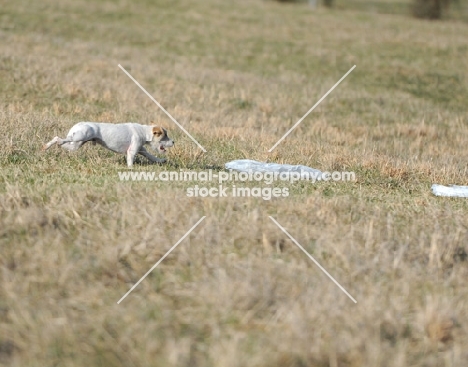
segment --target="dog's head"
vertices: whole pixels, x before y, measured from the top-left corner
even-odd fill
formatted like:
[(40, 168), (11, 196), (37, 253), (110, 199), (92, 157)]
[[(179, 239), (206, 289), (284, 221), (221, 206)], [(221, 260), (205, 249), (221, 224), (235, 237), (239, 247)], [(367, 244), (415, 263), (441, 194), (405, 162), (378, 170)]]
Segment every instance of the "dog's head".
[(152, 131), (153, 137), (151, 141), (151, 147), (156, 151), (163, 154), (166, 153), (166, 148), (172, 147), (174, 145), (174, 141), (168, 137), (166, 129), (157, 126), (153, 126)]

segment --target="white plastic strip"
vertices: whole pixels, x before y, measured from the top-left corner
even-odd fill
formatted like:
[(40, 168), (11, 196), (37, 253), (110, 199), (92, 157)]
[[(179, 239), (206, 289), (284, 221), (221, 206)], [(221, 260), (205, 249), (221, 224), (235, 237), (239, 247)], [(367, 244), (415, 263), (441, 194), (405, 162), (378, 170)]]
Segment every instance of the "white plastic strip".
[(438, 196), (451, 197), (468, 197), (468, 186), (460, 186), (454, 185), (446, 186), (435, 184), (433, 184), (431, 188), (432, 191), (434, 195)]

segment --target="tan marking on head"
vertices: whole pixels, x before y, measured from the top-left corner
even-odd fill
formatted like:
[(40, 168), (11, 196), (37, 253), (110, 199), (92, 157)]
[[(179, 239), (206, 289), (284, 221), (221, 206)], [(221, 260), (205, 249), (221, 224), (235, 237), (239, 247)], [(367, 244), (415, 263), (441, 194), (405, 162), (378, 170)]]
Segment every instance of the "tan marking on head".
[(159, 137), (160, 136), (164, 134), (164, 130), (161, 128), (156, 126), (154, 127), (153, 127), (152, 131), (153, 135), (155, 135)]

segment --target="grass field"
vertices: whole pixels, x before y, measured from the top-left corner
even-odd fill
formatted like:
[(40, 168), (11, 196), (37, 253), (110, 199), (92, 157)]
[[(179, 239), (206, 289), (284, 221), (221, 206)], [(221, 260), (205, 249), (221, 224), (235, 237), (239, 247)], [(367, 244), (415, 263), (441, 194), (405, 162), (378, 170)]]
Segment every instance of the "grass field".
[[(26, 0), (1, 3), (0, 17), (0, 366), (70, 366), (383, 367), (462, 367), (468, 364), (468, 200), (432, 196), (431, 183), (468, 185), (468, 21), (461, 1), (444, 21), (433, 22), (411, 19), (405, 1), (338, 1), (335, 9), (257, 0), (153, 1)], [(198, 182), (121, 182), (117, 173), (127, 171), (124, 157), (90, 144), (74, 154), (55, 147), (42, 153), (41, 146), (56, 135), (63, 137), (77, 121), (156, 123), (166, 127), (176, 142), (165, 165), (151, 165), (139, 158), (133, 171), (222, 170), (228, 160), (246, 158), (281, 163), (306, 165), (325, 171), (354, 171), (356, 182), (273, 183), (277, 187), (290, 189), (288, 198), (188, 198), (185, 191)], [(355, 64), (357, 69), (270, 154), (266, 151)], [(116, 65), (124, 66), (208, 151), (204, 154)], [(267, 218), (272, 215), (357, 301), (356, 305)], [(120, 298), (203, 216), (207, 218), (119, 305)]]

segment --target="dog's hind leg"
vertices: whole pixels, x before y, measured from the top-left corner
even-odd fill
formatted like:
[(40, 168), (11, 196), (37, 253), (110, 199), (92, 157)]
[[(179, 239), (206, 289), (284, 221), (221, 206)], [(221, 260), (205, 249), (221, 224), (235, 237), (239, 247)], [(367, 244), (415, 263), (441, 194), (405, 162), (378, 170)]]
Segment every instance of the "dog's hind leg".
[(52, 139), (52, 140), (47, 143), (43, 145), (42, 150), (44, 151), (48, 149), (53, 145), (58, 143), (59, 140), (63, 140), (57, 136)]
[(45, 144), (43, 146), (42, 150), (46, 150), (50, 148), (52, 145), (57, 144), (63, 148), (70, 151), (74, 151), (80, 148), (87, 141), (74, 141), (72, 138), (68, 137), (64, 139), (61, 138), (57, 136), (52, 139), (52, 140)]
[(80, 147), (86, 143), (86, 141), (69, 141), (63, 140), (63, 142), (60, 146), (65, 149), (69, 151), (75, 151), (79, 149)]
[(57, 144), (63, 147), (63, 145), (72, 141), (69, 137), (63, 139), (57, 136), (52, 139), (52, 140), (45, 144), (44, 144), (42, 149), (45, 150), (49, 149), (52, 145)]
[(63, 139), (57, 136), (49, 142), (43, 146), (43, 150), (46, 150), (52, 146), (52, 145), (57, 144), (66, 150), (73, 151), (77, 150), (84, 144), (88, 141), (94, 139), (94, 134), (93, 130), (89, 126), (81, 124), (77, 124), (71, 128), (66, 138)]

